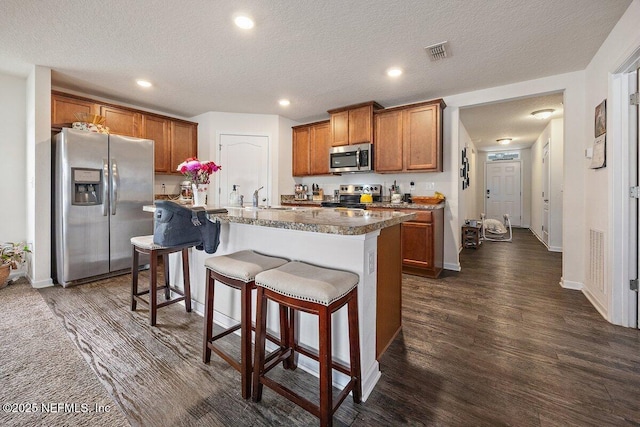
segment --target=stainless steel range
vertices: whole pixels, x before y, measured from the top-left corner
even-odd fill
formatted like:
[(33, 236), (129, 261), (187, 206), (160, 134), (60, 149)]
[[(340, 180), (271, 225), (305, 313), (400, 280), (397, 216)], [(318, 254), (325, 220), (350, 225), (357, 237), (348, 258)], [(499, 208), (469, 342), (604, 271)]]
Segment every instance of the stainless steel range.
[(327, 207), (342, 207), (366, 209), (366, 203), (361, 203), (361, 195), (366, 194), (371, 195), (372, 202), (381, 202), (383, 186), (380, 184), (346, 184), (340, 185), (339, 194), (339, 201), (331, 202), (322, 202), (320, 206)]

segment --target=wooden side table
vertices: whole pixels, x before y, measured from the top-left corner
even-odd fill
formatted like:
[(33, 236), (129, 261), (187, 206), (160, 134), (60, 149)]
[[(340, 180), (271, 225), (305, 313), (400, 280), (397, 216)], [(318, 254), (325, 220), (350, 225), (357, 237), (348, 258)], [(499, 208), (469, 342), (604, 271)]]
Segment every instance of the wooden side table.
[(462, 227), (462, 242), (463, 248), (472, 248), (476, 249), (482, 242), (480, 238), (480, 226), (470, 226), (466, 225)]

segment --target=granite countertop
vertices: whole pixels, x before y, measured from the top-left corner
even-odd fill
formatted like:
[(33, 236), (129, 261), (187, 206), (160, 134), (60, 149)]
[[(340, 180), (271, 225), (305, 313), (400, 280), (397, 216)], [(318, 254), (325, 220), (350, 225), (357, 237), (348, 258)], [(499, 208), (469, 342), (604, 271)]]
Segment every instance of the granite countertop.
[[(444, 201), (438, 204), (423, 204), (409, 203), (401, 202), (403, 203), (380, 202), (373, 202), (371, 203), (366, 203), (367, 209), (371, 208), (374, 209), (378, 208), (399, 209), (428, 210), (444, 209), (446, 204)], [(298, 205), (320, 207), (322, 203), (319, 201), (282, 200), (282, 205)]]
[(218, 218), (223, 222), (247, 224), (293, 230), (346, 235), (360, 235), (415, 219), (416, 214), (412, 213), (385, 211), (371, 211), (356, 209), (334, 208), (302, 207), (297, 208), (281, 208), (262, 209), (242, 208), (227, 208), (228, 214), (211, 214), (211, 217)]

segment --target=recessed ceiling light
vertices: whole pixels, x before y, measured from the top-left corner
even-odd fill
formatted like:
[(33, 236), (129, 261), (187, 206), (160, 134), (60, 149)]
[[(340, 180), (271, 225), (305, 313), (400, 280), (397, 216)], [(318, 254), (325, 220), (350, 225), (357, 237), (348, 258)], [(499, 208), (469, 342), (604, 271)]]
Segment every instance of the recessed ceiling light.
[(152, 83), (148, 81), (140, 79), (135, 82), (140, 86), (146, 88), (148, 88), (152, 86)]
[(251, 18), (247, 16), (241, 15), (242, 16), (238, 16), (234, 19), (234, 23), (240, 28), (245, 29), (250, 29), (254, 27), (254, 22)]
[(387, 70), (387, 75), (390, 77), (396, 77), (400, 76), (403, 72), (402, 69), (395, 67)]
[(281, 99), (278, 101), (279, 105), (283, 106), (287, 106), (290, 105), (290, 101), (287, 99)]
[(531, 113), (531, 115), (535, 117), (537, 119), (542, 120), (547, 118), (551, 116), (555, 110), (553, 109), (541, 109), (543, 110), (538, 110)]
[(512, 138), (501, 138), (496, 140), (499, 144), (504, 145), (505, 145), (509, 144), (512, 140)]

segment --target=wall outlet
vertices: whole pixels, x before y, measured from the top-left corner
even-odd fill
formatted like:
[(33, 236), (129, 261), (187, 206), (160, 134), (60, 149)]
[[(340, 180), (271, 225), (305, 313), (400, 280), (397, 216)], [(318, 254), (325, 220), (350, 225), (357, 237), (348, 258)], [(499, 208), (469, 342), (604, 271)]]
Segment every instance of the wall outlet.
[(435, 190), (435, 182), (427, 182), (426, 185), (426, 189), (429, 190)]

